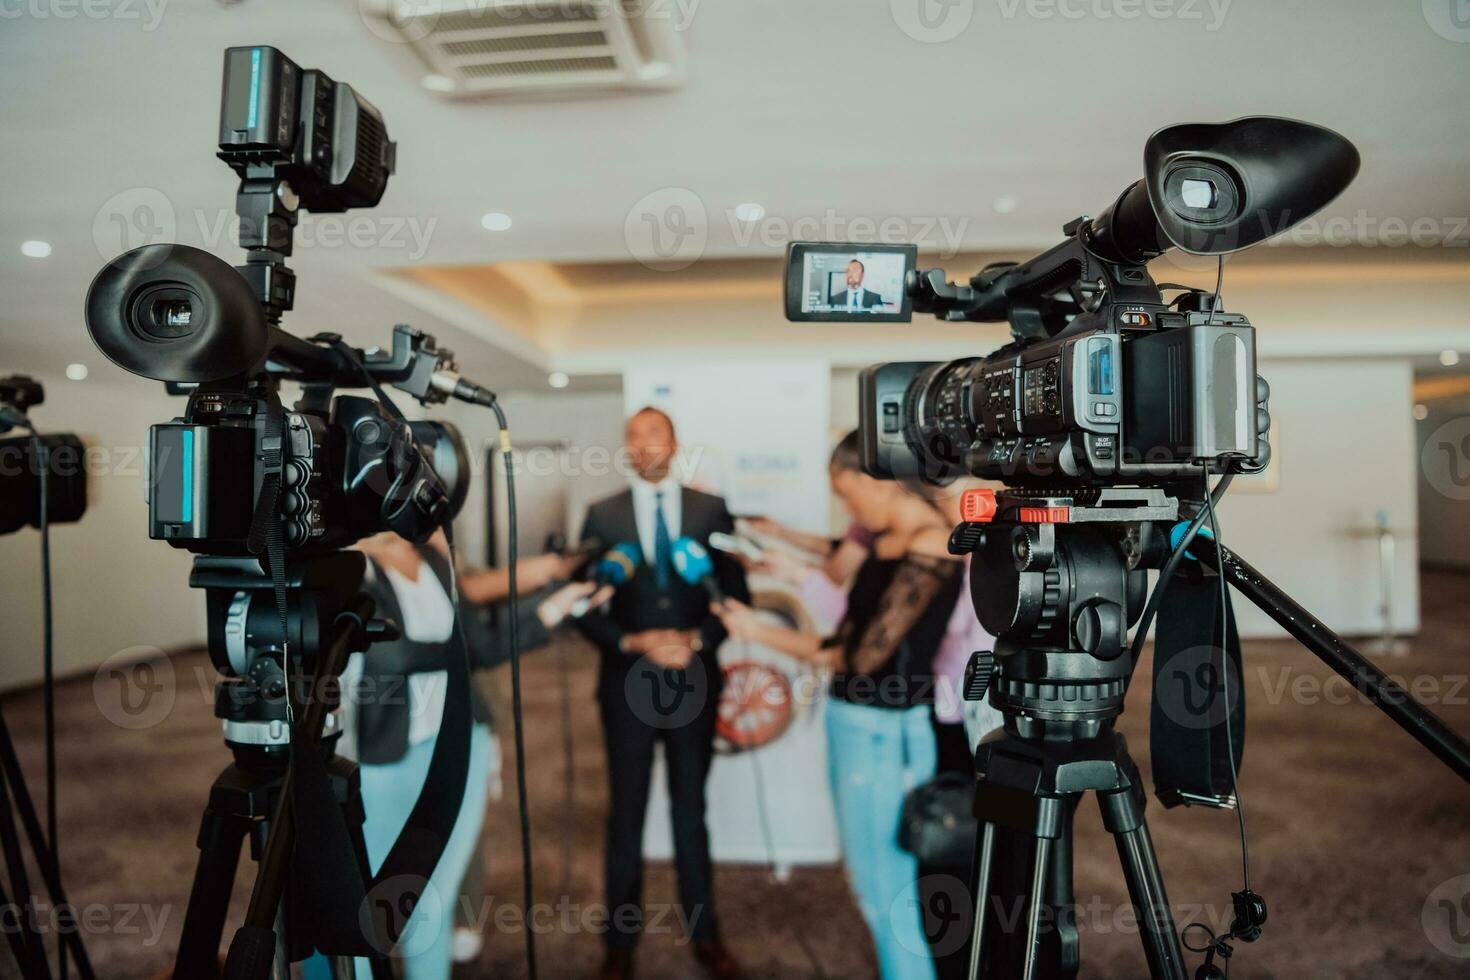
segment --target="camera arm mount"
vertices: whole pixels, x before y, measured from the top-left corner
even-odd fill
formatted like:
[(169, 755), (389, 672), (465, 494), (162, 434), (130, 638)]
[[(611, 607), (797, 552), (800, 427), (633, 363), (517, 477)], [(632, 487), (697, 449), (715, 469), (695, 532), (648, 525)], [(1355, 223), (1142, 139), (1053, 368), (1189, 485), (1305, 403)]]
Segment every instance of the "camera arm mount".
[[(988, 265), (963, 285), (948, 281), (942, 268), (911, 273), (906, 283), (915, 312), (929, 312), (946, 321), (1009, 322), (1012, 335), (1018, 341), (1046, 339), (1060, 334), (1076, 316), (1097, 310), (1105, 302), (1161, 304), (1160, 292), (1142, 262), (1132, 261), (1110, 243), (1116, 239), (1111, 229), (1120, 208), (1110, 208), (1100, 219), (1076, 218), (1064, 226), (1065, 241), (1022, 263), (1001, 262)], [(1120, 201), (1120, 206), (1130, 198), (1131, 190)]]
[(236, 208), (239, 219), (239, 243), (247, 252), (246, 265), (236, 267), (254, 292), (271, 324), (278, 325), (282, 315), (294, 306), (295, 273), (285, 263), (292, 252), (294, 232), (302, 203), (287, 179), (278, 174), (273, 164), (264, 163), (245, 166), (236, 198)]

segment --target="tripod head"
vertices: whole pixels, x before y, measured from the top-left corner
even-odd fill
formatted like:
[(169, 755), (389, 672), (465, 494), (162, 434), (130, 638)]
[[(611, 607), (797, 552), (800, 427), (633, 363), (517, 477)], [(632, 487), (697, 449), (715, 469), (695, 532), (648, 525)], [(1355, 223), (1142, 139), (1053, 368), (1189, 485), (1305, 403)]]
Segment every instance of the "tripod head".
[(1160, 488), (1099, 488), (1055, 494), (984, 490), (967, 490), (961, 509), (967, 519), (951, 533), (950, 552), (974, 555), (971, 568), (972, 597), (981, 624), (997, 638), (995, 653), (972, 660), (965, 691), (967, 699), (988, 696), (1004, 717), (1007, 730), (1022, 738), (1059, 742), (1095, 738), (1106, 732), (1120, 712), (1136, 664), (1127, 646), (1127, 632), (1143, 612), (1147, 588), (1147, 568), (1159, 566), (1167, 554), (1167, 528), (1179, 515), (1179, 500)]
[[(277, 583), (255, 558), (206, 556), (196, 557), (189, 585), (205, 590), (210, 660), (223, 676), (215, 690), (215, 713), (224, 723), (225, 740), (240, 761), (266, 762), (285, 753), (291, 741), (290, 724), (296, 705), (321, 710), (324, 742), (340, 734), (332, 708), (337, 700), (332, 685), (343, 664), (321, 664), (319, 660), (333, 627), (360, 592), (366, 567), (364, 555), (349, 550), (289, 558), (283, 579), (282, 602), (277, 602)], [(372, 642), (397, 638), (397, 627), (389, 621), (375, 619), (359, 624), (348, 652), (363, 651)], [(292, 684), (310, 684), (312, 689), (293, 689)], [(286, 650), (290, 650), (294, 663), (287, 663)]]

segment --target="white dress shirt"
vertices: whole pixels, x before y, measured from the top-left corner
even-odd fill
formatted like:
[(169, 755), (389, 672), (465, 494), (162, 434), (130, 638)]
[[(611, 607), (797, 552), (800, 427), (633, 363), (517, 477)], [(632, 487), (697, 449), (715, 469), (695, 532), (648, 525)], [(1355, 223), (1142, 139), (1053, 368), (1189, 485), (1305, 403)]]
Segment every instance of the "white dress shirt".
[(656, 564), (656, 533), (655, 508), (660, 505), (656, 495), (662, 493), (661, 505), (663, 517), (671, 543), (681, 535), (682, 501), (682, 487), (671, 475), (656, 484), (635, 476), (631, 482), (634, 515), (639, 537), (639, 542), (645, 564), (652, 566)]

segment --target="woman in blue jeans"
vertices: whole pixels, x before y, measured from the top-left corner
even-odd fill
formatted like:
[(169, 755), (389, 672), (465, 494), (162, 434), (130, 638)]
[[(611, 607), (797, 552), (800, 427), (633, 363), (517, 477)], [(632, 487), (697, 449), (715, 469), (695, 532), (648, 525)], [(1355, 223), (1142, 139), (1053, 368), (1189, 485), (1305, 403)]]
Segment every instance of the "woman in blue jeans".
[(826, 711), (830, 781), (848, 878), (873, 937), (883, 980), (931, 980), (935, 975), (919, 907), (916, 859), (898, 845), (901, 812), (906, 793), (935, 774), (936, 746), (930, 715), (934, 686), (932, 662), (958, 597), (962, 566), (947, 550), (949, 529), (933, 507), (895, 482), (875, 480), (863, 473), (855, 432), (840, 442), (829, 465), (832, 487), (856, 521), (875, 535), (872, 549), (853, 579), (845, 614), (831, 638), (801, 633), (756, 619), (749, 608), (729, 600), (716, 608), (732, 636), (749, 639), (833, 671)]
[[(463, 655), (450, 640), (455, 623), (450, 565), (442, 537), (424, 547), (387, 533), (366, 540), (357, 545), (370, 559), (365, 589), (376, 599), (379, 615), (399, 623), (402, 635), (398, 640), (373, 644), (364, 654), (353, 654), (341, 676), (344, 733), (337, 751), (359, 762), (364, 837), (371, 869), (378, 870), (402, 831), (423, 787), (438, 736), (448, 682), (446, 657)], [(404, 980), (448, 980), (451, 970), (451, 939), (461, 881), (476, 856), (496, 753), (484, 703), (475, 695), (467, 781), (459, 813), (430, 880), (397, 940), (393, 955), (401, 961)], [(525, 560), (516, 567), (526, 588), (541, 590), (522, 599), (520, 646), (524, 651), (543, 645), (574, 603), (594, 591), (593, 583), (575, 583), (552, 591), (548, 581), (573, 569), (575, 563), (554, 554)], [(506, 631), (485, 629), (472, 605), (505, 597), (504, 574), (493, 571), (461, 573), (458, 585), (462, 602), (459, 619), (474, 666), (484, 669), (505, 661), (511, 655)], [(315, 955), (302, 970), (306, 980), (325, 980), (332, 975), (326, 959)], [(370, 977), (367, 961), (358, 959), (354, 972), (360, 980)], [(591, 601), (608, 598), (606, 589)]]

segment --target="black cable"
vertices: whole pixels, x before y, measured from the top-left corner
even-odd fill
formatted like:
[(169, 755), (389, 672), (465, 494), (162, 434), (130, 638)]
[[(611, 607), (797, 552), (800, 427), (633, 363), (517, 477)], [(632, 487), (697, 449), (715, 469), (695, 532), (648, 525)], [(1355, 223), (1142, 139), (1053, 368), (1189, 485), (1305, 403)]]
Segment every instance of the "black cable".
[(533, 880), (531, 828), (528, 803), (521, 686), (517, 591), (518, 536), (513, 472), (514, 466), (508, 424), (502, 408), (497, 400), (491, 400), (489, 406), (495, 413), (501, 434), (501, 450), (505, 463), (508, 528), (508, 582), (511, 599), (510, 610), (512, 706), (519, 814), (521, 830), (524, 914), (523, 919), (528, 975), (531, 980), (536, 980), (537, 974), (534, 931), (531, 926), (534, 891)]
[[(58, 830), (54, 651), (54, 607), (50, 542), (49, 499), (49, 449), (35, 427), (27, 424), (30, 429), (39, 485), (38, 528), (40, 532), (43, 617), (43, 713), (46, 802), (46, 831), (50, 849), (51, 874), (54, 880), (60, 881), (59, 836)], [(66, 980), (69, 972), (66, 944), (59, 941), (57, 954), (60, 980)]]
[[(1136, 663), (1170, 580), (1181, 562), (1189, 545), (1194, 539), (1198, 531), (1208, 517), (1209, 509), (1202, 507), (1194, 518), (1161, 570), (1158, 581), (1149, 597), (1135, 633), (1130, 652), (1131, 659)], [(1234, 473), (1226, 473), (1211, 492), (1207, 490), (1206, 496), (1212, 503), (1218, 501), (1228, 489), (1234, 477)]]
[(1206, 321), (1206, 326), (1213, 323), (1215, 313), (1219, 306), (1219, 303), (1223, 281), (1224, 254), (1222, 254), (1218, 256), (1217, 275), (1217, 280), (1214, 292), (1210, 311)]
[[(534, 933), (531, 922), (534, 893), (531, 832), (526, 775), (520, 671), (519, 620), (517, 578), (518, 538), (512, 449), (507, 419), (494, 393), (472, 382), (459, 379), (453, 396), (464, 401), (490, 408), (495, 413), (500, 433), (500, 448), (505, 461), (507, 510), (509, 526), (508, 541), (508, 573), (510, 633), (510, 658), (512, 685), (512, 706), (519, 817), (521, 833), (523, 884), (523, 921), (528, 980), (538, 980)], [(396, 419), (403, 420), (403, 415), (355, 352), (339, 339), (331, 345), (360, 371), (373, 391)], [(457, 594), (457, 580), (454, 589)]]
[(558, 671), (561, 717), (563, 764), (564, 769), (563, 808), (561, 827), (561, 879), (557, 897), (570, 897), (573, 861), (573, 835), (575, 820), (575, 741), (572, 731), (573, 719), (571, 689), (570, 660), (568, 650), (563, 646), (558, 651)]
[[(1229, 668), (1228, 653), (1228, 633), (1229, 615), (1227, 585), (1223, 563), (1218, 574), (1221, 608), (1221, 687), (1224, 706), (1224, 722), (1231, 779), (1232, 793), (1235, 799), (1242, 855), (1243, 889), (1250, 892), (1250, 878), (1248, 840), (1245, 819), (1243, 798), (1238, 785), (1238, 774), (1234, 753), (1230, 703), (1228, 691)], [(1223, 556), (1223, 545), (1216, 519), (1213, 499), (1207, 493), (1205, 507), (1217, 551)], [(1239, 696), (1244, 696), (1243, 689)]]

